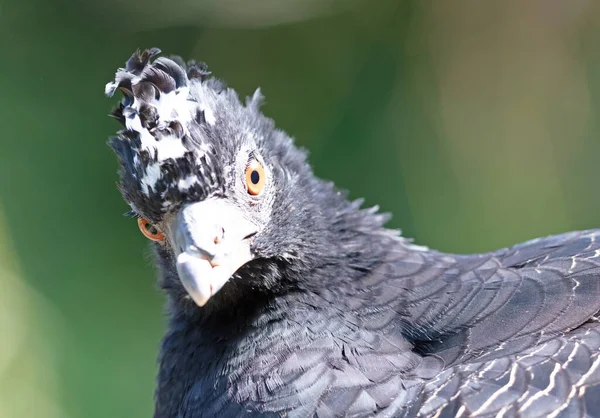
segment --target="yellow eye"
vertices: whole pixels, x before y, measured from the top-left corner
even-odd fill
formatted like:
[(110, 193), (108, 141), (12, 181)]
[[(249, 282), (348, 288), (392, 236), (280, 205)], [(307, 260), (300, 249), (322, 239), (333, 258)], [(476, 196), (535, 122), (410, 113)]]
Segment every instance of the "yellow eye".
[(159, 231), (147, 220), (143, 218), (138, 218), (138, 225), (140, 230), (144, 236), (151, 240), (156, 241), (164, 241), (164, 235)]
[(246, 169), (246, 183), (247, 189), (249, 194), (253, 195), (257, 195), (261, 193), (264, 187), (266, 178), (264, 168), (260, 163), (260, 162), (254, 159), (248, 165)]

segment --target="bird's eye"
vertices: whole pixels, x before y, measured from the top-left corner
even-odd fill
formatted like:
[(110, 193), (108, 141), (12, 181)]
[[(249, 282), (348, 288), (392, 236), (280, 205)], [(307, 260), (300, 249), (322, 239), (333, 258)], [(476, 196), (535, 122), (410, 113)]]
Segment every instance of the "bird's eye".
[(164, 241), (164, 235), (153, 225), (147, 220), (143, 218), (138, 218), (138, 225), (140, 230), (144, 236), (151, 240), (156, 241)]
[(253, 195), (257, 195), (261, 193), (264, 187), (266, 178), (264, 168), (258, 160), (254, 159), (249, 162), (249, 163), (246, 169), (246, 183), (247, 189), (249, 194)]

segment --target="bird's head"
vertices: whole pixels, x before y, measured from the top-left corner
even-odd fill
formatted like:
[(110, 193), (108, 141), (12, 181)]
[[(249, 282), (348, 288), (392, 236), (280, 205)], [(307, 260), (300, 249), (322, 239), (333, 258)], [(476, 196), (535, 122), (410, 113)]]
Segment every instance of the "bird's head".
[[(159, 256), (178, 282), (197, 305), (203, 306), (225, 285), (236, 280), (254, 281), (250, 287), (270, 286), (269, 282), (252, 265), (256, 260), (274, 264), (299, 260), (306, 263), (312, 258), (322, 256), (329, 215), (345, 198), (330, 185), (315, 179), (306, 161), (305, 153), (294, 146), (292, 140), (259, 111), (262, 98), (259, 90), (243, 104), (234, 91), (210, 76), (205, 65), (191, 62), (186, 65), (177, 58), (154, 57), (161, 51), (154, 49), (134, 54), (106, 87), (107, 96), (120, 89), (124, 97), (113, 114), (125, 126), (109, 143), (120, 159), (120, 189), (125, 200), (131, 206), (143, 234), (156, 242)], [(239, 272), (245, 268), (249, 270), (242, 278)]]

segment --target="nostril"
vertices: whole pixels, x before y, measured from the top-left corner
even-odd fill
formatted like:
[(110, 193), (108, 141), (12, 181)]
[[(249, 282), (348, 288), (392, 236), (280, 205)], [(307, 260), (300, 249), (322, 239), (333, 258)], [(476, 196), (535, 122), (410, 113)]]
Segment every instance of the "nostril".
[(214, 241), (214, 244), (217, 244), (223, 239), (224, 235), (224, 229), (222, 226), (220, 229), (220, 233), (216, 233), (218, 234), (214, 237), (213, 243)]

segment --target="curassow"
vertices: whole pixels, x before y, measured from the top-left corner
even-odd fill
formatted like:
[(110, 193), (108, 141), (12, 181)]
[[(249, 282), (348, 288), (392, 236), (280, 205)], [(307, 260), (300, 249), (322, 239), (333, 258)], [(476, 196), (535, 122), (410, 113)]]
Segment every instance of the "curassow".
[(112, 114), (125, 126), (109, 141), (120, 162), (120, 189), (143, 233), (153, 241), (161, 284), (168, 298), (168, 330), (161, 345), (154, 417), (227, 417), (250, 416), (296, 417), (466, 417), (600, 417), (600, 230), (576, 232), (534, 240), (486, 254), (468, 255), (446, 254), (415, 245), (383, 225), (389, 217), (365, 208), (332, 185), (314, 176), (303, 152), (259, 110), (262, 98), (259, 90), (242, 104), (235, 92), (210, 75), (205, 64), (158, 57), (158, 48), (135, 53), (105, 88), (109, 96), (119, 89), (125, 96)]

